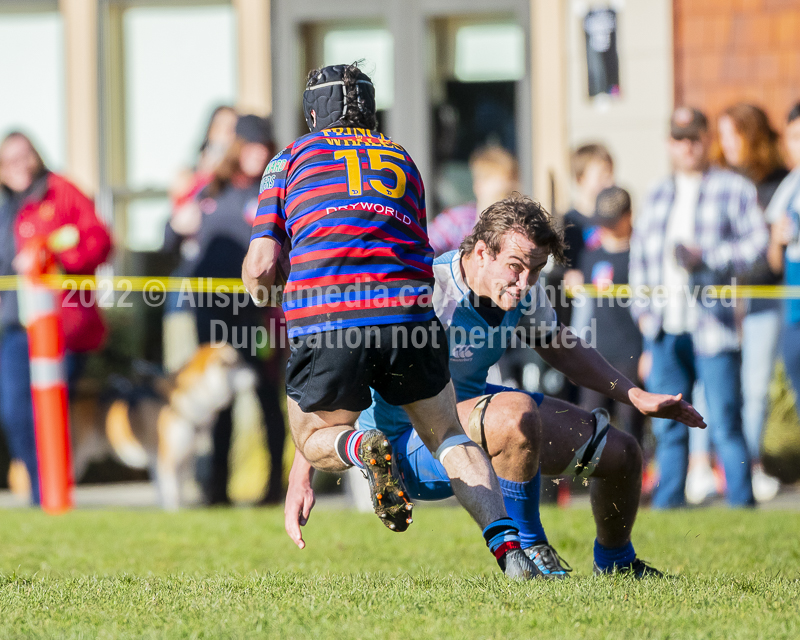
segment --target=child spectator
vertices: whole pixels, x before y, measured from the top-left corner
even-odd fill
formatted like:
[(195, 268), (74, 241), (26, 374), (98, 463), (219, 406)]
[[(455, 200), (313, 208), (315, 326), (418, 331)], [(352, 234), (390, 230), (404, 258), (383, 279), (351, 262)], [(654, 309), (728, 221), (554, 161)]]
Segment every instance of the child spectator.
[[(599, 293), (615, 285), (627, 284), (632, 230), (631, 198), (627, 191), (617, 186), (612, 186), (601, 191), (596, 200), (596, 214), (587, 222), (597, 229), (599, 246), (583, 251), (579, 265), (580, 271), (585, 274), (588, 282), (596, 287)], [(596, 337), (598, 351), (617, 369), (632, 381), (638, 381), (638, 366), (642, 351), (642, 337), (630, 313), (626, 301), (613, 297), (591, 297), (589, 301), (596, 326), (593, 333)], [(616, 414), (620, 427), (641, 441), (643, 416), (631, 406), (609, 400), (604, 394), (588, 389), (581, 389), (581, 405), (588, 410), (603, 407)]]
[(481, 212), (494, 203), (507, 197), (518, 188), (518, 165), (516, 159), (505, 149), (497, 145), (490, 145), (476, 150), (472, 155), (469, 162), (472, 179), (472, 188), (477, 200), (450, 208), (439, 214), (428, 226), (429, 241), (437, 256), (460, 247), (461, 242), (472, 230)]
[(572, 174), (575, 181), (575, 196), (572, 207), (564, 216), (565, 230), (565, 241), (568, 246), (566, 254), (566, 264), (567, 270), (564, 275), (564, 284), (569, 287), (584, 282), (584, 276), (580, 271), (581, 255), (585, 249), (593, 249), (599, 247), (599, 234), (591, 219), (595, 213), (597, 195), (604, 189), (614, 185), (613, 160), (607, 148), (601, 144), (586, 144), (575, 150), (571, 159)]

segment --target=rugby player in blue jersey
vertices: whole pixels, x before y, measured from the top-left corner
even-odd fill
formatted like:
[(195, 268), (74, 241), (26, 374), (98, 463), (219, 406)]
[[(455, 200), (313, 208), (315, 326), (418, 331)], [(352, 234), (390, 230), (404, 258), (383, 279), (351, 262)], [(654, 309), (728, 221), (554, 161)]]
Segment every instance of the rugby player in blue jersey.
[(291, 350), (286, 377), (289, 421), (296, 448), (316, 469), (338, 471), (353, 465), (367, 468), (375, 509), (389, 529), (403, 532), (411, 522), (412, 504), (402, 483), (391, 443), (380, 430), (354, 430), (358, 415), (372, 404), (371, 389), (392, 406), (403, 407), (433, 457), (443, 465), (453, 482), (453, 493), (481, 527), (488, 546), (507, 576), (527, 580), (541, 573), (522, 551), (518, 528), (507, 514), (497, 477), (484, 451), (465, 434), (457, 415), (455, 395), (448, 370), (447, 338), (432, 308), (433, 254), (427, 238), (424, 182), (411, 158), (402, 147), (376, 131), (374, 88), (369, 78), (354, 65), (339, 65), (311, 71), (302, 102), (310, 133), (296, 140), (271, 161), (264, 174), (251, 242), (242, 270), (242, 280), (258, 305), (268, 304), (283, 246), (289, 247), (290, 274), (282, 296)]
[[(604, 409), (588, 412), (560, 400), (486, 384), (488, 371), (515, 338), (533, 347), (548, 363), (578, 384), (634, 406), (647, 416), (669, 416), (696, 428), (705, 426), (699, 414), (679, 396), (650, 394), (635, 386), (567, 328), (559, 325), (538, 277), (551, 254), (557, 259), (563, 258), (563, 244), (548, 215), (534, 200), (515, 196), (488, 207), (459, 251), (446, 253), (435, 261), (434, 309), (449, 335), (450, 369), (459, 402), (458, 414), (467, 432), (488, 453), (499, 479), (508, 512), (519, 527), (523, 547), (547, 578), (566, 577), (566, 571), (546, 537), (539, 516), (539, 474), (590, 478), (591, 503), (598, 533), (594, 546), (595, 573), (626, 572), (638, 577), (661, 574), (637, 558), (630, 538), (641, 491), (642, 457), (635, 438), (610, 426)], [(436, 500), (452, 495), (447, 471), (427, 452), (403, 410), (386, 403), (378, 392), (373, 392), (373, 405), (359, 417), (359, 429), (379, 428), (392, 442), (406, 487), (414, 499)], [(299, 526), (307, 521), (313, 502), (310, 465), (298, 454), (292, 469), (286, 505), (286, 530), (298, 546), (304, 546)]]

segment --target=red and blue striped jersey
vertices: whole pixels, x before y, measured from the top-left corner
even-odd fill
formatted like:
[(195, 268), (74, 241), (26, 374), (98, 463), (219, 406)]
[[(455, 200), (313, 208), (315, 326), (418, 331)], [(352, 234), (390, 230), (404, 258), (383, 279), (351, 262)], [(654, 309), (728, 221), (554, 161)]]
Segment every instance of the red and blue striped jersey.
[(427, 235), (423, 179), (410, 156), (403, 148), (378, 132), (354, 128), (331, 128), (303, 136), (279, 153), (268, 165), (263, 178), (252, 238), (271, 237), (281, 245), (289, 239), (291, 270), (282, 299), (290, 337), (345, 327), (378, 325), (430, 320), (434, 318), (431, 297), (433, 287), (432, 254)]

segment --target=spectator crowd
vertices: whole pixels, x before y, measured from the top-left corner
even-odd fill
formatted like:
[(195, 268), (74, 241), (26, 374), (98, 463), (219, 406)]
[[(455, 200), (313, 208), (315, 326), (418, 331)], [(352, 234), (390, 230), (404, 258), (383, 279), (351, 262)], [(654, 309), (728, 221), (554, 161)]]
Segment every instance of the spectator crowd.
[[(672, 508), (702, 502), (716, 492), (724, 493), (730, 506), (746, 506), (775, 497), (780, 483), (765, 473), (760, 460), (760, 445), (769, 407), (769, 395), (778, 358), (782, 359), (796, 397), (800, 391), (799, 302), (776, 298), (766, 289), (755, 289), (752, 296), (731, 300), (702, 298), (700, 292), (710, 286), (799, 284), (800, 235), (800, 104), (789, 112), (784, 146), (763, 109), (741, 102), (718, 115), (715, 132), (704, 113), (689, 107), (677, 108), (670, 119), (667, 149), (672, 169), (635, 210), (628, 192), (614, 183), (614, 161), (606, 146), (591, 142), (572, 152), (573, 204), (563, 217), (567, 264), (551, 269), (549, 279), (571, 292), (588, 283), (598, 293), (609, 287), (638, 286), (649, 292), (665, 286), (668, 297), (657, 303), (654, 295), (620, 305), (618, 297), (595, 296), (560, 310), (561, 320), (580, 330), (592, 324), (598, 349), (617, 369), (654, 392), (680, 394), (701, 406), (710, 426), (709, 434), (697, 433), (674, 421), (653, 420), (655, 474), (645, 474), (655, 508)], [(475, 152), (470, 163), (477, 202), (442, 212), (430, 226), (431, 243), (438, 254), (457, 247), (475, 221), (481, 196), (493, 184), (495, 199), (515, 189), (517, 177), (514, 159), (501, 149), (489, 148)], [(504, 358), (512, 380), (500, 371), (502, 379), (533, 390), (546, 389), (546, 377), (520, 375), (537, 356), (520, 350)], [(642, 441), (645, 427), (641, 415), (624, 405), (609, 406), (621, 427)], [(607, 402), (600, 394), (584, 389), (568, 389), (564, 392), (590, 410)]]
[[(702, 290), (748, 285), (800, 285), (800, 104), (790, 111), (782, 141), (761, 108), (738, 103), (719, 114), (713, 125), (700, 110), (681, 106), (672, 113), (666, 149), (672, 168), (639, 204), (615, 181), (613, 156), (601, 143), (584, 144), (572, 152), (573, 203), (562, 219), (568, 250), (565, 265), (549, 265), (546, 280), (575, 293), (591, 284), (591, 292), (617, 291), (629, 284), (632, 291), (666, 290), (666, 297), (636, 296), (632, 304), (619, 304), (619, 297), (591, 295), (572, 305), (555, 305), (562, 321), (579, 329), (590, 328), (599, 352), (624, 375), (655, 393), (679, 394), (699, 405), (709, 425), (708, 437), (697, 436), (678, 421), (655, 419), (649, 436), (643, 417), (630, 406), (608, 404), (603, 394), (563, 384), (563, 393), (590, 410), (603, 406), (615, 415), (617, 425), (647, 445), (656, 471), (647, 479), (654, 508), (676, 508), (722, 491), (731, 506), (749, 506), (775, 496), (780, 484), (763, 467), (759, 451), (778, 359), (782, 361), (794, 397), (800, 396), (800, 300), (757, 295), (732, 298), (699, 295)], [(170, 192), (172, 212), (165, 229), (162, 251), (176, 257), (175, 277), (237, 279), (249, 242), (262, 176), (276, 149), (270, 120), (222, 106), (213, 112), (194, 166), (178, 175)], [(63, 274), (91, 274), (110, 256), (112, 236), (89, 199), (66, 179), (48, 170), (26, 135), (13, 131), (0, 144), (0, 276), (25, 273), (24, 249), (33, 238), (42, 239)], [(0, 291), (0, 418), (9, 452), (31, 479), (31, 501), (39, 502), (27, 335), (15, 291)], [(164, 374), (180, 371), (199, 345), (212, 341), (215, 324), (247, 331), (266, 327), (281, 311), (260, 309), (251, 303), (194, 305), (171, 293), (163, 309)], [(485, 208), (520, 188), (517, 160), (499, 145), (478, 148), (469, 161), (475, 200), (438, 214), (429, 224), (430, 244), (437, 254), (458, 248)], [(274, 343), (256, 351), (233, 343), (256, 375), (255, 392), (262, 412), (271, 464), (263, 504), (283, 499), (285, 431), (281, 396), (284, 354)], [(70, 390), (81, 374), (86, 354), (101, 347), (107, 331), (94, 301), (62, 309)], [(197, 476), (206, 504), (227, 504), (233, 417), (230, 407), (220, 412), (213, 427), (211, 450), (197, 461)], [(508, 354), (494, 374), (500, 380), (553, 394), (548, 375), (531, 351), (521, 348)]]

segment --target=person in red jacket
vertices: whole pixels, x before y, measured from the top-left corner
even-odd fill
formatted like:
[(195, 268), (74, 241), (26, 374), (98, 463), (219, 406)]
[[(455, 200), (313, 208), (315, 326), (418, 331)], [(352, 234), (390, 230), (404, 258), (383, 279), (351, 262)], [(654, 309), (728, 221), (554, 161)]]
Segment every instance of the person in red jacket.
[[(105, 225), (98, 219), (92, 201), (64, 178), (47, 170), (40, 156), (29, 139), (23, 133), (15, 132), (8, 135), (0, 145), (0, 189), (2, 196), (0, 207), (0, 275), (13, 275), (27, 271), (26, 245), (32, 241), (45, 240), (61, 271), (68, 274), (93, 274), (97, 267), (106, 260), (111, 250), (111, 237)], [(1, 291), (0, 297), (0, 417), (12, 457), (24, 462), (31, 480), (31, 497), (35, 505), (39, 502), (38, 471), (34, 434), (27, 335), (20, 318), (16, 291)], [(105, 338), (106, 328), (92, 296), (71, 295), (67, 290), (62, 298), (62, 320), (64, 326), (68, 381), (73, 383), (81, 368), (82, 353), (98, 348)]]

